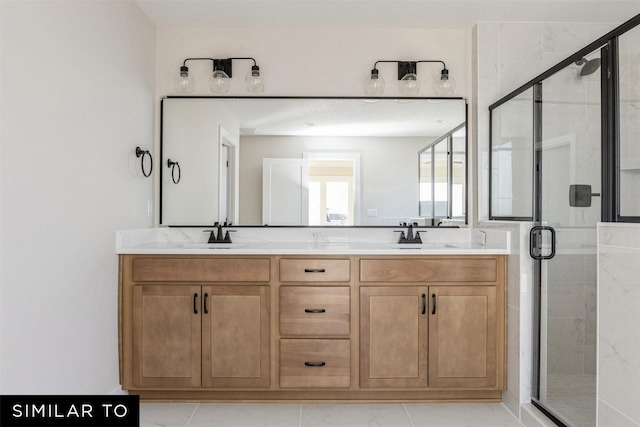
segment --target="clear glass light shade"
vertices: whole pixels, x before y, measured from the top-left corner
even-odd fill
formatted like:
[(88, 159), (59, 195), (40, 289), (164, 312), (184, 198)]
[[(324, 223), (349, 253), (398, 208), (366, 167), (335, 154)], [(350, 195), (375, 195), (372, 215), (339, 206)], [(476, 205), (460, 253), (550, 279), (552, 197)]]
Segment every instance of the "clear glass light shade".
[(442, 76), (434, 80), (434, 87), (435, 91), (438, 96), (449, 96), (453, 95), (456, 87), (456, 82), (454, 78), (450, 76)]
[(246, 76), (245, 80), (246, 86), (248, 91), (252, 93), (260, 93), (264, 91), (264, 80), (259, 71), (253, 68), (252, 67), (252, 71)]
[(385, 87), (385, 81), (382, 77), (377, 74), (372, 73), (371, 76), (364, 81), (364, 88), (366, 95), (371, 96), (379, 96), (383, 95)]
[(420, 91), (420, 82), (417, 78), (416, 74), (409, 73), (402, 77), (402, 78), (399, 82), (399, 89), (402, 94), (408, 96), (417, 95)]
[(194, 77), (188, 75), (188, 72), (182, 70), (179, 74), (174, 77), (173, 81), (174, 87), (177, 92), (184, 93), (190, 93), (194, 91), (195, 85), (195, 81)]
[(210, 90), (215, 93), (225, 93), (229, 91), (231, 85), (229, 76), (225, 72), (221, 70), (215, 70), (209, 80)]

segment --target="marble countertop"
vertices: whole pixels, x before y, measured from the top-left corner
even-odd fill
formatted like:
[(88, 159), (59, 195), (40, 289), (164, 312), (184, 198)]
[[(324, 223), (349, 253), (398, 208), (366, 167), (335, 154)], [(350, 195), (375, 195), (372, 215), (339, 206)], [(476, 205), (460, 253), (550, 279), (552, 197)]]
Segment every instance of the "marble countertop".
[(450, 255), (481, 254), (490, 255), (510, 253), (510, 242), (509, 233), (504, 231), (454, 228), (446, 229), (431, 229), (421, 232), (423, 244), (398, 244), (397, 234), (391, 229), (288, 228), (284, 229), (262, 228), (238, 228), (232, 237), (233, 243), (206, 243), (210, 231), (197, 228), (152, 228), (146, 229), (119, 231), (116, 236), (116, 254), (196, 255), (389, 255)]
[(247, 255), (414, 255), (423, 254), (427, 255), (452, 254), (505, 254), (509, 252), (504, 248), (499, 248), (468, 242), (407, 244), (369, 242), (273, 242), (217, 244), (182, 242), (184, 243), (164, 242), (154, 242), (126, 248), (120, 248), (117, 252), (121, 254), (143, 254), (226, 255), (230, 254)]

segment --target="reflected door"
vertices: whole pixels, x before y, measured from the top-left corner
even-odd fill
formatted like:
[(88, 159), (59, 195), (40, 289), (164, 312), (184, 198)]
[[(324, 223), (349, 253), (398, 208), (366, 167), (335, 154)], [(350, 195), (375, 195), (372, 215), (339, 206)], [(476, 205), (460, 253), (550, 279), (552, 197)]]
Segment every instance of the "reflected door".
[(309, 164), (307, 159), (265, 158), (263, 162), (263, 223), (270, 225), (307, 225), (309, 220)]
[[(582, 427), (596, 426), (596, 224), (601, 218), (600, 194), (601, 184), (601, 120), (600, 71), (583, 74), (584, 64), (576, 63), (564, 68), (537, 86), (535, 107), (539, 116), (536, 140), (536, 171), (535, 219), (538, 227), (531, 232), (532, 256), (539, 258), (536, 262), (539, 290), (539, 371), (537, 388), (534, 392), (534, 400), (559, 421), (569, 426)], [(589, 61), (600, 55), (598, 51), (584, 60)]]

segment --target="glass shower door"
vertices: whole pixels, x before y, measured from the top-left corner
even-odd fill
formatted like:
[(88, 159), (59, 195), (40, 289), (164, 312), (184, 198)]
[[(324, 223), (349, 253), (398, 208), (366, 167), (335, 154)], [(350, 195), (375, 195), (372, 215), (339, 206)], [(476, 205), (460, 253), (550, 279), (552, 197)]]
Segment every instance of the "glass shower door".
[(532, 256), (542, 258), (536, 261), (539, 289), (539, 381), (537, 385), (537, 403), (564, 424), (577, 427), (591, 427), (596, 425), (596, 227), (601, 215), (600, 193), (601, 189), (601, 89), (598, 51), (546, 78), (539, 86), (536, 106), (540, 118), (536, 139), (537, 161), (536, 221), (540, 228), (532, 231)]

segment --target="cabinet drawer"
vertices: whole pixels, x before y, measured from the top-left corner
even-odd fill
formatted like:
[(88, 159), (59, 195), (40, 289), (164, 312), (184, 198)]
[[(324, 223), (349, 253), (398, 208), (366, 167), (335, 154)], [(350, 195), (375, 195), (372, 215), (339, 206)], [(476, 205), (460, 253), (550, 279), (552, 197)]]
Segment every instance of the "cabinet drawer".
[(393, 260), (373, 259), (364, 259), (360, 261), (360, 281), (365, 282), (495, 282), (497, 278), (497, 260), (493, 258), (479, 258), (468, 257), (464, 258), (428, 259), (397, 259)]
[(350, 340), (346, 339), (329, 340), (293, 339), (280, 339), (280, 388), (308, 388), (312, 387), (333, 388), (346, 388), (350, 386)]
[(280, 291), (280, 335), (350, 335), (350, 287), (332, 287), (292, 286), (281, 286)]
[(350, 281), (350, 259), (280, 259), (280, 282), (346, 282)]
[(183, 258), (159, 257), (157, 258), (135, 258), (132, 262), (132, 277), (134, 282), (143, 282), (147, 281), (160, 282), (166, 281), (171, 282), (181, 281), (198, 282), (268, 282), (270, 278), (270, 260), (266, 258)]

